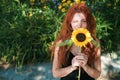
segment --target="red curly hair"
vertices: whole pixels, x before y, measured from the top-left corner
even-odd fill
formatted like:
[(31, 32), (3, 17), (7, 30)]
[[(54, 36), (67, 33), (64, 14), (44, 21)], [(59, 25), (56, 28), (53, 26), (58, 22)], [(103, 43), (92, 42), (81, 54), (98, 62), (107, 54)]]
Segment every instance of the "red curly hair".
[[(52, 48), (52, 53), (51, 57), (55, 56), (54, 55), (55, 47), (57, 42), (61, 40), (64, 41), (71, 38), (71, 35), (73, 30), (71, 26), (71, 22), (73, 17), (75, 13), (83, 13), (86, 18), (87, 24), (87, 28), (91, 34), (91, 36), (92, 36), (94, 40), (98, 41), (95, 34), (96, 27), (96, 23), (93, 16), (92, 15), (92, 14), (88, 7), (84, 4), (80, 4), (82, 3), (71, 6), (68, 10), (68, 12), (67, 12), (62, 25), (60, 32), (57, 37)], [(97, 49), (93, 44), (91, 41), (90, 43), (88, 43), (86, 47), (82, 47), (82, 52), (88, 55), (89, 56), (88, 59), (88, 63), (89, 65), (93, 65), (95, 60), (97, 57)], [(70, 49), (67, 51), (66, 48), (68, 46), (63, 46), (61, 47), (60, 48), (58, 54), (59, 58), (58, 56), (59, 61), (58, 59), (59, 63), (58, 64), (59, 66), (62, 65), (66, 66), (69, 55)]]

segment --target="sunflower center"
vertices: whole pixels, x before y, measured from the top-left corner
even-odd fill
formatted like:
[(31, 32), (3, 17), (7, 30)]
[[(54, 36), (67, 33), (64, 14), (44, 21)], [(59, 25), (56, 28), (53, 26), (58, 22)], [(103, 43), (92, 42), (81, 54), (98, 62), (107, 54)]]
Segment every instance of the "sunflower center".
[(76, 35), (76, 39), (80, 42), (81, 42), (85, 41), (86, 37), (85, 34), (81, 33), (79, 33)]

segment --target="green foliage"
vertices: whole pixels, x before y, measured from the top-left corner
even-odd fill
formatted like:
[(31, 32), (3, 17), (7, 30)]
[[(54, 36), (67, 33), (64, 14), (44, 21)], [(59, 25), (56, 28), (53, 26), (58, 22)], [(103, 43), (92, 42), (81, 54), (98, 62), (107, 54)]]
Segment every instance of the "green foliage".
[(103, 18), (99, 15), (100, 16), (96, 16), (97, 29), (95, 30), (97, 30), (96, 33), (98, 38), (101, 42), (102, 47), (101, 45), (102, 49), (106, 50), (111, 48), (112, 46), (111, 45), (111, 41), (109, 37), (111, 34), (110, 35), (109, 31), (113, 30), (111, 26), (111, 23), (107, 23), (109, 22), (103, 20)]
[(50, 53), (49, 49), (51, 45), (50, 45), (51, 43), (54, 39), (54, 34), (56, 34), (57, 26), (56, 26), (59, 21), (56, 21), (57, 17), (56, 18), (52, 17), (55, 15), (55, 11), (46, 6), (46, 7), (44, 10), (43, 7), (38, 8), (40, 7), (33, 8), (29, 7), (29, 4), (22, 3), (22, 4), (17, 0), (15, 1), (9, 2), (1, 2), (1, 4), (5, 4), (0, 6), (1, 13), (0, 18), (1, 16), (0, 20), (1, 24), (0, 25), (0, 59), (4, 62), (6, 62), (14, 64), (18, 66), (20, 66), (26, 63), (32, 63), (39, 62), (43, 61), (48, 60)]
[(97, 23), (97, 37), (100, 39), (102, 48), (105, 51), (112, 51), (117, 50), (117, 48), (120, 44), (120, 35), (119, 37), (120, 33), (120, 23), (117, 22), (120, 22), (120, 18), (119, 20), (120, 14), (119, 16), (120, 9), (120, 5), (119, 7), (120, 1), (118, 0), (91, 0), (93, 1), (89, 0), (85, 0), (87, 1), (87, 4), (91, 9), (96, 19)]

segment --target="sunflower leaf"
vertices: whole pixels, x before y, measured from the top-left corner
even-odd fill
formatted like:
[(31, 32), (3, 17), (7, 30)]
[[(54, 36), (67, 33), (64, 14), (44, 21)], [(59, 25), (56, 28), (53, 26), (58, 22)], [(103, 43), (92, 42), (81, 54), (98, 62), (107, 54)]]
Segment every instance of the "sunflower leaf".
[(67, 42), (69, 43), (67, 47), (67, 50), (72, 46), (73, 42), (74, 41), (70, 40)]
[(72, 43), (72, 40), (70, 39), (66, 40), (65, 41), (60, 43), (60, 44), (57, 45), (59, 46), (63, 46), (68, 45), (69, 47)]
[(95, 47), (99, 47), (100, 45), (97, 41), (93, 40), (92, 41)]

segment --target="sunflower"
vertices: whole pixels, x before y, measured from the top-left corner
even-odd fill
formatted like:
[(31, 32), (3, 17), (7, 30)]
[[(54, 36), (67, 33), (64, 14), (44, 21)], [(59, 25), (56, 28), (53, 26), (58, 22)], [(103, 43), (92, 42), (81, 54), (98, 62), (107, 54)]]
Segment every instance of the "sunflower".
[(71, 39), (75, 45), (81, 47), (86, 47), (84, 46), (88, 44), (87, 43), (91, 41), (91, 39), (92, 39), (90, 34), (88, 30), (84, 28), (81, 28), (74, 30), (72, 33)]

